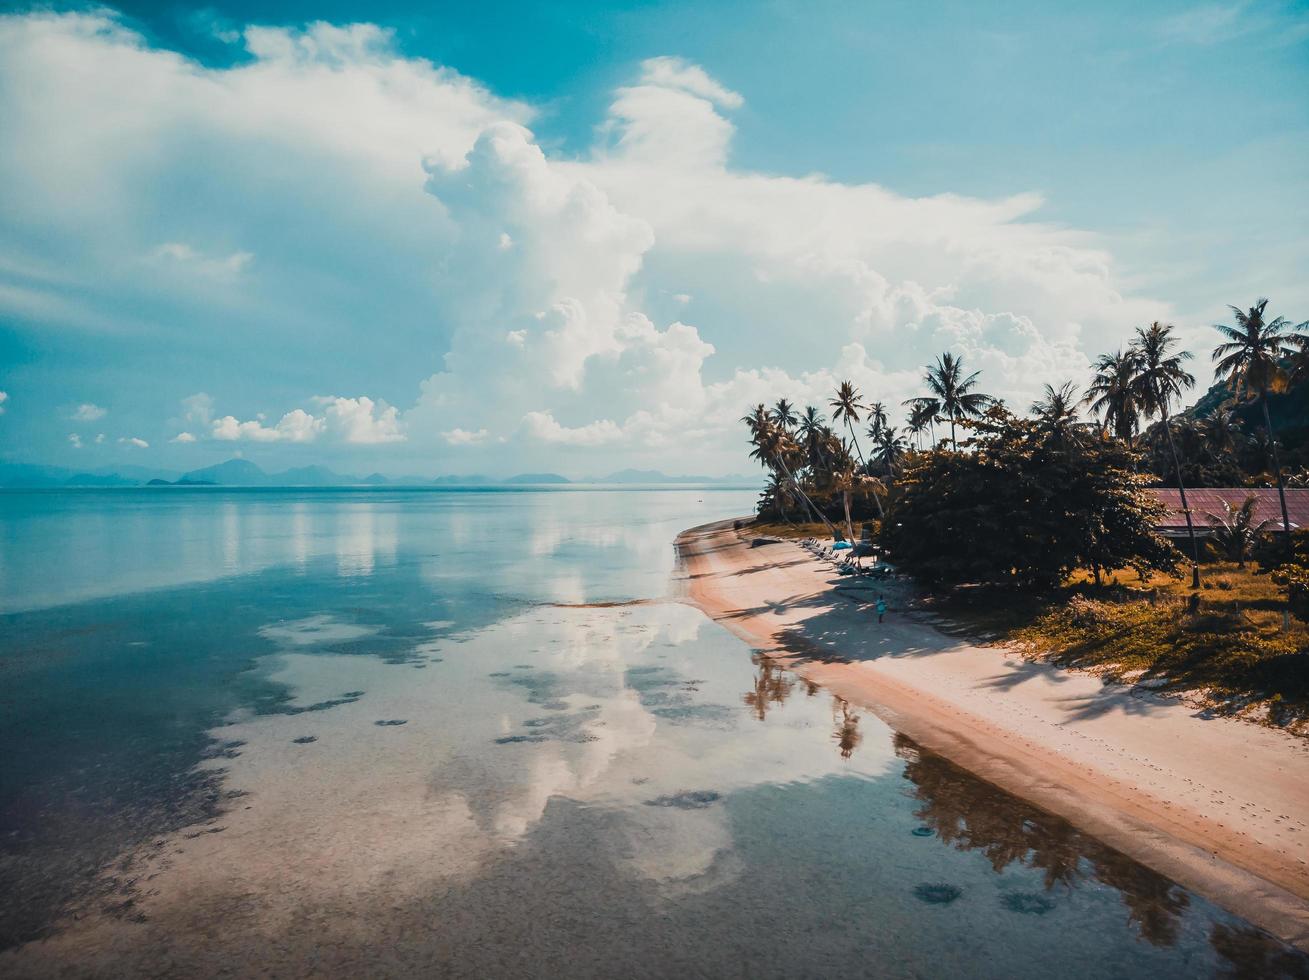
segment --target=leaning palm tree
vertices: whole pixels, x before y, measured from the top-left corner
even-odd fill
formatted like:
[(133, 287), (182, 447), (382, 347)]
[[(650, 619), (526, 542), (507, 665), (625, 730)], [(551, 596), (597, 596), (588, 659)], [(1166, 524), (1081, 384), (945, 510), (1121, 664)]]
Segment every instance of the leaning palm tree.
[(1092, 411), (1103, 416), (1105, 426), (1130, 447), (1133, 438), (1139, 427), (1140, 406), (1133, 380), (1137, 372), (1136, 355), (1131, 349), (1099, 356), (1095, 364), (1095, 374), (1087, 391), (1086, 400)]
[(811, 513), (834, 531), (834, 528), (805, 492), (796, 478), (788, 460), (800, 457), (802, 451), (788, 431), (774, 422), (765, 406), (761, 403), (741, 419), (751, 431), (752, 450), (750, 456), (757, 459), (770, 470), (782, 474), (786, 482), (804, 502)]
[(1268, 406), (1268, 392), (1281, 390), (1287, 381), (1283, 363), (1295, 353), (1293, 345), (1304, 347), (1307, 339), (1293, 332), (1291, 325), (1283, 316), (1268, 320), (1265, 316), (1268, 299), (1262, 298), (1246, 311), (1231, 305), (1237, 326), (1214, 325), (1226, 341), (1213, 350), (1216, 377), (1229, 383), (1239, 395), (1259, 400), (1270, 441), (1283, 521), (1283, 538), (1288, 560), (1291, 553), (1290, 525), (1286, 501), (1284, 481)]
[(1031, 405), (1031, 410), (1040, 430), (1057, 440), (1066, 452), (1070, 444), (1079, 442), (1077, 406), (1079, 402), (1076, 388), (1069, 380), (1056, 389), (1050, 384), (1045, 384), (1043, 397)]
[(1238, 561), (1238, 567), (1244, 568), (1247, 558), (1256, 542), (1274, 522), (1270, 518), (1255, 522), (1255, 513), (1259, 498), (1252, 493), (1237, 507), (1228, 501), (1222, 501), (1224, 510), (1223, 515), (1205, 514), (1211, 527), (1211, 538), (1226, 557)]
[(936, 365), (928, 367), (924, 380), (932, 398), (938, 402), (940, 412), (950, 423), (952, 446), (957, 450), (956, 423), (967, 418), (980, 416), (994, 400), (989, 396), (975, 391), (979, 371), (966, 376), (963, 372), (962, 360), (947, 352), (938, 357)]
[(1155, 321), (1147, 328), (1137, 328), (1131, 348), (1136, 360), (1136, 371), (1133, 386), (1137, 400), (1146, 416), (1158, 415), (1165, 433), (1175, 469), (1183, 512), (1186, 519), (1192, 554), (1192, 588), (1200, 588), (1199, 563), (1199, 548), (1185, 489), (1180, 462), (1170, 423), (1170, 407), (1173, 399), (1180, 398), (1183, 391), (1194, 386), (1195, 379), (1182, 365), (1192, 357), (1188, 351), (1174, 351), (1177, 343), (1173, 336), (1174, 327)]

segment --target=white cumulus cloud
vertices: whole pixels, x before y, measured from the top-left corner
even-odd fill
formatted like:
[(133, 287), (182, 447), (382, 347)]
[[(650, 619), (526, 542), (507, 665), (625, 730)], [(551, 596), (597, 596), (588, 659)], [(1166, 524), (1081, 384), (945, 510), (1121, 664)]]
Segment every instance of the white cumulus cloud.
[(622, 429), (609, 419), (598, 420), (578, 427), (566, 427), (557, 422), (550, 413), (533, 411), (526, 414), (523, 419), (523, 429), (527, 438), (543, 442), (577, 446), (597, 446), (614, 442), (622, 438)]
[(461, 446), (474, 445), (484, 442), (489, 436), (488, 430), (484, 428), (472, 432), (464, 429), (456, 428), (443, 432), (442, 436), (450, 446)]
[(121, 444), (137, 448), (149, 448), (149, 442), (139, 437), (120, 437), (117, 441)]
[[(116, 331), (152, 351), (161, 343), (260, 374), (254, 380), (281, 385), (289, 362), (315, 386), (267, 396), (293, 408), (275, 420), (218, 413), (209, 394), (192, 395), (167, 430), (205, 439), (350, 447), (407, 442), (415, 452), (479, 453), (508, 439), (523, 468), (572, 460), (583, 470), (592, 458), (717, 472), (747, 465), (739, 419), (751, 403), (784, 397), (822, 407), (844, 377), (892, 409), (918, 392), (924, 365), (946, 348), (961, 354), (987, 391), (1025, 406), (1045, 383), (1083, 377), (1091, 356), (1120, 345), (1135, 324), (1170, 316), (1168, 305), (1132, 293), (1101, 240), (1043, 220), (1040, 195), (910, 197), (876, 183), (759, 173), (732, 163), (733, 119), (744, 98), (698, 65), (673, 56), (651, 58), (612, 97), (592, 150), (566, 159), (547, 152), (528, 128), (533, 112), (452, 71), (400, 53), (388, 32), (372, 25), (249, 28), (239, 33), (249, 56), (226, 68), (208, 67), (156, 48), (106, 13), (0, 16), (0, 114), (7, 120), (0, 165), (13, 220), (0, 230), (0, 253), (17, 256), (0, 309), (37, 329)], [(396, 407), (365, 397), (303, 398), (303, 391), (365, 391), (380, 376), (391, 391), (414, 391)], [(170, 198), (179, 172), (212, 193)], [(19, 228), (43, 228), (43, 248), (28, 257)]]
[(84, 422), (91, 422), (96, 421), (104, 417), (107, 413), (106, 409), (92, 403), (82, 403), (75, 408), (70, 417), (73, 421)]

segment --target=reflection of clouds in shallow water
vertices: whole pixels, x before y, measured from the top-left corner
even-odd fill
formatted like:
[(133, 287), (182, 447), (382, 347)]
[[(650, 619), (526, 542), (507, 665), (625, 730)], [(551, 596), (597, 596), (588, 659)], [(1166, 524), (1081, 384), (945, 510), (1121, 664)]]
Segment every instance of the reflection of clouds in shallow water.
[(282, 646), (300, 647), (352, 641), (378, 632), (379, 627), (342, 622), (327, 613), (299, 620), (266, 625), (257, 630), (260, 635)]
[(387, 563), (394, 563), (397, 544), (396, 516), (394, 512), (379, 510), (370, 503), (356, 503), (343, 506), (337, 516), (337, 531), (335, 539), (338, 574), (344, 577), (372, 575), (377, 559)]
[[(763, 783), (798, 783), (835, 773), (879, 775), (894, 756), (874, 749), (844, 763), (827, 741), (828, 708), (801, 698), (775, 708), (766, 726), (753, 721), (739, 701), (753, 669), (742, 645), (687, 606), (670, 604), (598, 609), (540, 608), (452, 641), (436, 637), (420, 645), (444, 660), (419, 673), (370, 657), (293, 651), (371, 632), (325, 615), (267, 626), (260, 632), (288, 650), (268, 660), (269, 680), (287, 686), (295, 713), (246, 717), (215, 731), (225, 742), (244, 741), (239, 754), (205, 764), (224, 771), (224, 789), (249, 794), (251, 809), (235, 809), (224, 819), (227, 831), (186, 842), (187, 888), (335, 902), (421, 895), (437, 881), (476, 875), (483, 862), (531, 834), (556, 798), (613, 813), (604, 845), (626, 872), (679, 894), (713, 887), (738, 873), (728, 801), (733, 792)], [(703, 806), (649, 805), (662, 799), (695, 799)], [(796, 738), (796, 728), (815, 728), (814, 737)], [(713, 723), (702, 724), (697, 709), (707, 709)]]

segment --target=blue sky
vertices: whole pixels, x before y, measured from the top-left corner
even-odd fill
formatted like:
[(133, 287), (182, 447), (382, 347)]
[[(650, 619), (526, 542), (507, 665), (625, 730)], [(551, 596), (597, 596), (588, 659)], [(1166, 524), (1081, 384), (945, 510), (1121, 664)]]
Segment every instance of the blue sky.
[(1022, 405), (1046, 381), (1083, 380), (1087, 361), (1154, 317), (1169, 319), (1202, 352), (1226, 306), (1269, 295), (1274, 309), (1298, 321), (1308, 317), (1306, 219), (1309, 214), (1309, 6), (1302, 4), (944, 4), (718, 3), (427, 5), (310, 3), (11, 10), (0, 33), (0, 98), (15, 135), (0, 152), (0, 175), (14, 192), (0, 213), (0, 456), (92, 467), (121, 461), (189, 469), (240, 452), (272, 467), (314, 461), (383, 472), (501, 472), (544, 467), (580, 474), (628, 464), (720, 473), (745, 467), (735, 420), (750, 402), (779, 394), (814, 401), (840, 376), (892, 404), (912, 394), (921, 366), (947, 346), (981, 369), (987, 388)]

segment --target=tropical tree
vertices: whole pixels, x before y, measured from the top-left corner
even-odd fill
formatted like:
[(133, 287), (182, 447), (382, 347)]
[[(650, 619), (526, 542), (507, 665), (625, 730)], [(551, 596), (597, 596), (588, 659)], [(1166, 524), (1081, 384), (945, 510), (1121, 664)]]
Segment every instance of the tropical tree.
[(910, 406), (910, 410), (907, 421), (907, 429), (913, 436), (921, 449), (921, 442), (919, 437), (933, 425), (938, 406), (934, 399), (923, 398), (919, 399), (913, 399), (905, 403)]
[(880, 431), (877, 447), (877, 459), (893, 477), (897, 474), (904, 456), (908, 448), (904, 439), (899, 435), (894, 427), (886, 426)]
[(1239, 419), (1234, 411), (1217, 411), (1205, 421), (1203, 429), (1204, 437), (1211, 454), (1218, 458), (1235, 458), (1249, 439), (1241, 428)]
[(1194, 385), (1196, 379), (1184, 369), (1184, 363), (1192, 357), (1188, 351), (1175, 351), (1177, 343), (1173, 335), (1174, 327), (1156, 321), (1146, 328), (1138, 327), (1131, 348), (1135, 361), (1136, 372), (1132, 384), (1137, 400), (1147, 417), (1157, 415), (1161, 421), (1173, 461), (1192, 554), (1192, 588), (1200, 588), (1199, 561), (1199, 547), (1182, 477), (1180, 460), (1170, 424), (1170, 409), (1172, 401)]
[(1211, 527), (1211, 539), (1227, 558), (1238, 561), (1238, 567), (1244, 568), (1248, 557), (1253, 547), (1273, 522), (1269, 519), (1255, 522), (1255, 512), (1258, 502), (1258, 495), (1251, 493), (1238, 507), (1227, 500), (1223, 501), (1224, 514), (1205, 514)]
[(826, 420), (817, 407), (811, 405), (806, 407), (797, 424), (797, 433), (803, 442), (810, 469), (816, 471), (822, 467), (824, 460), (824, 438), (830, 431), (825, 424)]
[(1045, 384), (1043, 397), (1032, 404), (1031, 411), (1040, 431), (1052, 436), (1066, 451), (1071, 444), (1080, 442), (1079, 421), (1077, 410), (1079, 402), (1076, 388), (1069, 380), (1056, 389), (1050, 384)]
[(853, 426), (860, 421), (860, 413), (865, 409), (860, 400), (860, 393), (853, 383), (847, 380), (841, 382), (829, 404), (833, 411), (833, 421), (838, 422), (843, 420), (862, 464), (864, 460)]
[(927, 398), (937, 402), (937, 414), (944, 416), (950, 423), (952, 447), (958, 448), (956, 426), (958, 422), (970, 417), (979, 417), (993, 401), (991, 397), (975, 390), (979, 371), (968, 375), (963, 374), (962, 360), (947, 352), (938, 357), (936, 365), (927, 367), (924, 381), (930, 393)]
[(1129, 566), (1142, 571), (1173, 568), (1178, 552), (1154, 530), (1165, 508), (1145, 489), (1145, 477), (1132, 472), (1134, 453), (1119, 440), (1089, 440), (1076, 452), (1070, 454), (1051, 431), (1035, 420), (1016, 418), (996, 404), (975, 424), (974, 453), (928, 452), (909, 457), (897, 482), (896, 505), (881, 534), (898, 567), (930, 584), (990, 583), (1048, 588), (1056, 586), (1076, 568), (1090, 568), (1095, 574)]
[(1095, 363), (1095, 372), (1085, 398), (1092, 411), (1103, 416), (1105, 426), (1130, 446), (1139, 426), (1140, 407), (1137, 387), (1133, 384), (1137, 371), (1136, 354), (1131, 350), (1120, 350), (1113, 353), (1101, 355)]
[[(854, 427), (860, 420), (860, 413), (866, 409), (860, 401), (860, 393), (853, 383), (847, 380), (840, 383), (830, 404), (833, 410), (833, 421), (844, 420), (862, 468), (866, 468), (866, 461), (857, 440)], [(874, 489), (873, 496), (880, 517), (884, 515), (884, 509), (879, 494)]]
[(1288, 378), (1282, 364), (1295, 353), (1294, 346), (1305, 347), (1309, 339), (1296, 333), (1285, 317), (1266, 318), (1267, 298), (1261, 298), (1245, 312), (1235, 306), (1229, 307), (1234, 315), (1236, 326), (1218, 324), (1214, 326), (1226, 340), (1213, 351), (1216, 375), (1231, 385), (1238, 395), (1258, 399), (1270, 441), (1282, 516), (1285, 545), (1289, 548), (1290, 525), (1286, 501), (1284, 480), (1268, 406), (1268, 392), (1282, 390)]
[(867, 431), (868, 436), (876, 443), (880, 441), (881, 432), (888, 426), (888, 418), (884, 404), (879, 401), (867, 405), (867, 420), (869, 424)]
[(798, 421), (793, 405), (785, 398), (780, 398), (773, 407), (771, 415), (774, 422), (780, 426), (788, 430), (794, 427)]

